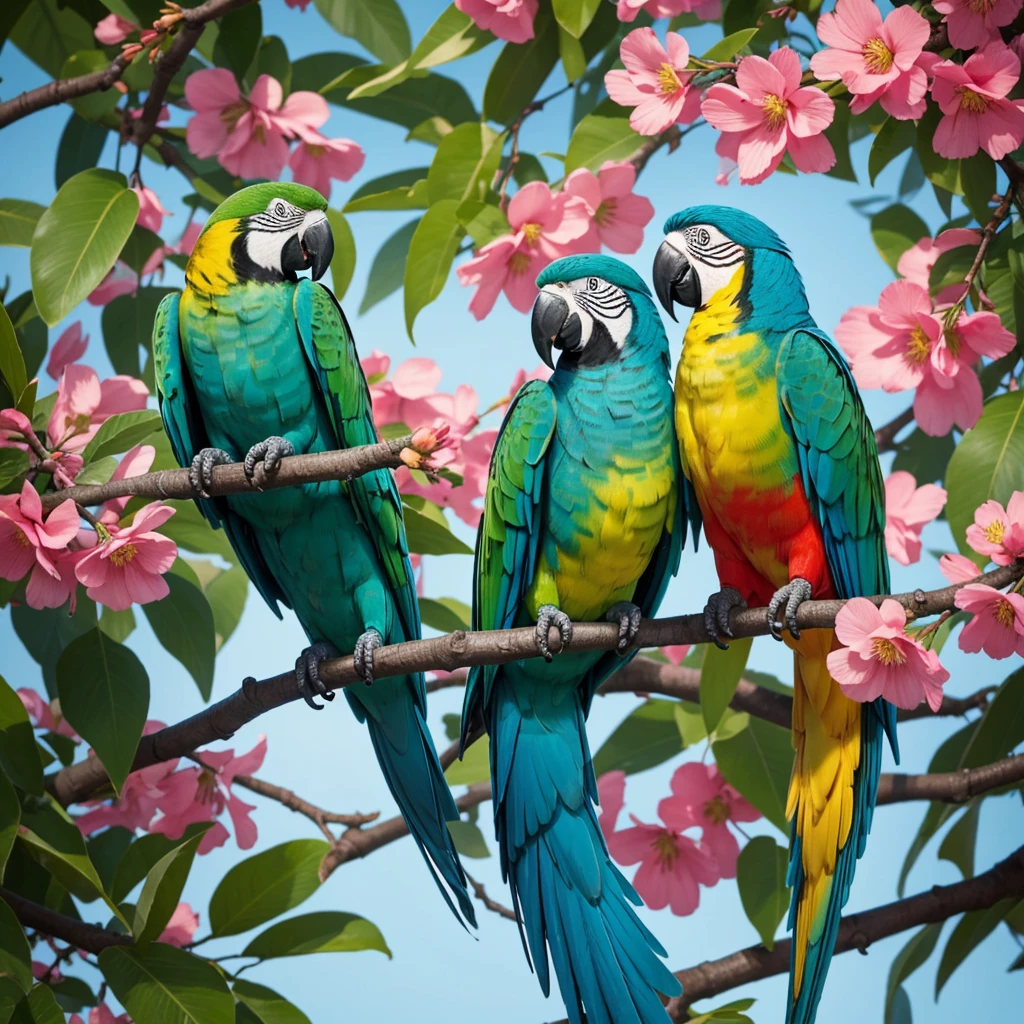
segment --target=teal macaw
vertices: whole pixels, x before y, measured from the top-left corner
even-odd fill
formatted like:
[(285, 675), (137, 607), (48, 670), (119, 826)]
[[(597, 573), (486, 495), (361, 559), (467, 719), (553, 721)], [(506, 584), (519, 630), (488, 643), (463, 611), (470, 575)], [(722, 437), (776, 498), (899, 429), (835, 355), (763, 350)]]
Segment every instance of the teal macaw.
[[(185, 291), (163, 299), (154, 325), (154, 355), (163, 422), (178, 462), (188, 467), (196, 493), (208, 494), (213, 466), (243, 459), (250, 480), (259, 461), (270, 475), (284, 456), (376, 443), (368, 390), (347, 320), (332, 292), (317, 282), (329, 266), (334, 247), (323, 197), (311, 188), (270, 182), (245, 188), (225, 200), (208, 219), (187, 265)], [(373, 652), (379, 645), (420, 638), (421, 624), (398, 490), (389, 471), (379, 470), (345, 482), (333, 481), (197, 501), (213, 526), (222, 526), (250, 579), (279, 618), (279, 604), (293, 608), (311, 643), (296, 662), (296, 684), (309, 705), (320, 709), (313, 695), (334, 698), (319, 679), (319, 662), (351, 650), (366, 682), (344, 689), (352, 711), (367, 726), (383, 775), (450, 909), (475, 924), (464, 874), (445, 822), (459, 818), (426, 723), (426, 693), (422, 672), (374, 683)], [(311, 268), (313, 280), (298, 278), (295, 272)]]
[[(545, 994), (549, 994), (549, 951), (569, 1019), (578, 1024), (650, 1024), (667, 1019), (656, 991), (676, 995), (681, 987), (658, 957), (666, 952), (630, 907), (641, 900), (611, 861), (593, 806), (599, 797), (584, 725), (597, 686), (635, 653), (628, 650), (642, 617), (654, 615), (679, 562), (685, 534), (672, 410), (667, 338), (646, 284), (626, 265), (605, 256), (581, 255), (559, 259), (542, 272), (532, 322), (535, 346), (550, 366), (552, 346), (563, 350), (551, 380), (525, 383), (512, 401), (493, 451), (476, 551), (473, 629), (499, 629), (535, 624), (539, 659), (470, 669), (463, 713), (462, 741), (481, 719), (489, 735), (495, 824), (503, 874), (510, 886), (524, 945)], [(573, 621), (611, 621), (619, 625), (619, 651), (550, 655), (547, 632), (555, 625), (570, 643)]]
[(840, 352), (812, 319), (800, 276), (784, 243), (770, 228), (746, 213), (724, 206), (697, 206), (670, 217), (654, 266), (655, 289), (671, 316), (674, 300), (693, 308), (676, 377), (676, 423), (684, 474), (695, 490), (706, 536), (713, 550), (722, 587), (705, 608), (705, 623), (712, 637), (730, 636), (728, 611), (743, 604), (767, 605), (769, 629), (782, 640), (776, 617), (783, 612), (795, 661), (793, 732), (795, 758), (787, 805), (792, 831), (788, 882), (793, 891), (789, 927), (794, 930), (786, 1020), (792, 1024), (813, 1024), (857, 860), (864, 851), (874, 809), (885, 733), (898, 763), (895, 708), (882, 698), (862, 705), (846, 697), (829, 674), (826, 658), (837, 643), (830, 628), (801, 634), (794, 618), (801, 602), (810, 598), (866, 596), (889, 593), (883, 482), (874, 435), (851, 374)]

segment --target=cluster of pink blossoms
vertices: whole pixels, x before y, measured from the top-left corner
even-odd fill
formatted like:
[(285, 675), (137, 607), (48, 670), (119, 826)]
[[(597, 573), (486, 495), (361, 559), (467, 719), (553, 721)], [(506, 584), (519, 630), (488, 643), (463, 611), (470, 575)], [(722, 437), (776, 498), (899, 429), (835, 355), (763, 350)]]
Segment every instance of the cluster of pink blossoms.
[(888, 555), (905, 567), (920, 560), (922, 544), (920, 539), (923, 528), (937, 517), (944, 507), (948, 496), (946, 490), (934, 484), (929, 483), (919, 487), (913, 475), (905, 471), (897, 471), (890, 474), (885, 481), (886, 524), (884, 536)]
[[(723, 780), (717, 766), (691, 762), (681, 765), (673, 774), (670, 785), (671, 795), (660, 801), (657, 812), (662, 824), (647, 824), (631, 814), (632, 827), (616, 831), (617, 822), (624, 805), (625, 772), (608, 772), (597, 779), (601, 808), (599, 823), (613, 858), (622, 865), (640, 864), (632, 883), (648, 908), (658, 910), (667, 907), (677, 916), (691, 915), (699, 906), (700, 886), (713, 887), (719, 880), (735, 878), (739, 846), (727, 823), (756, 821), (762, 815)], [(685, 833), (692, 829), (700, 829), (700, 841)]]

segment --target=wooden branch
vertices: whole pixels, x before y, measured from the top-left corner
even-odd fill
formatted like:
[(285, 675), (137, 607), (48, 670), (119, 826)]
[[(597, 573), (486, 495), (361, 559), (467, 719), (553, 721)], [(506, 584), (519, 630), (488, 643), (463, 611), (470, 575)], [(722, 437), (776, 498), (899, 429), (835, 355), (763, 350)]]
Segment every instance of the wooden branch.
[(329, 812), (312, 804), (288, 789), (248, 775), (235, 775), (233, 781), (233, 785), (238, 785), (262, 796), (280, 803), (292, 811), (302, 814), (321, 826), (325, 823), (341, 824), (351, 827), (358, 827), (373, 822), (381, 816), (379, 811), (363, 814), (358, 812), (350, 814)]
[[(249, 676), (238, 691), (187, 719), (142, 738), (133, 763), (133, 771), (158, 762), (183, 756), (215, 740), (229, 738), (235, 731), (267, 711), (299, 699), (293, 670), (259, 682)], [(383, 678), (440, 668), (448, 670), (484, 664), (502, 664), (538, 656), (533, 626), (506, 630), (470, 632), (459, 631), (434, 638), (380, 647), (375, 653), (377, 676)], [(100, 760), (92, 757), (65, 768), (48, 779), (49, 789), (64, 806), (83, 800), (108, 782)], [(659, 647), (671, 644), (708, 642), (700, 614), (643, 621), (636, 637), (636, 647)], [(890, 598), (902, 604), (912, 617), (929, 616), (953, 607), (954, 596), (963, 583), (931, 591), (871, 597), (876, 604)], [(576, 623), (571, 649), (575, 651), (614, 650), (618, 639), (617, 625), (609, 623)], [(801, 629), (832, 627), (844, 600), (804, 602), (796, 616)], [(350, 655), (322, 662), (319, 676), (333, 690), (362, 680)], [(766, 609), (733, 610), (729, 623), (737, 637), (768, 634)], [(978, 581), (999, 589), (1024, 576), (1024, 560), (979, 576)], [(558, 652), (561, 646), (557, 628), (549, 633), (550, 650)]]
[(905, 427), (914, 421), (914, 411), (912, 405), (898, 415), (893, 420), (874, 431), (876, 443), (879, 454), (883, 454), (896, 449), (897, 445), (895, 439), (897, 434)]
[[(947, 886), (936, 886), (926, 892), (863, 912), (843, 917), (835, 949), (836, 954), (856, 949), (864, 953), (872, 943), (917, 926), (944, 921), (965, 912), (989, 908), (1007, 896), (1024, 896), (1024, 846), (987, 871), (970, 879)], [(742, 985), (789, 971), (791, 939), (776, 941), (771, 952), (761, 945), (752, 946), (725, 957), (676, 972), (684, 991), (683, 996), (670, 1000), (667, 1009), (671, 1020), (682, 1022), (688, 1019), (688, 1007), (696, 1001), (716, 996)]]
[(925, 800), (956, 804), (961, 804), (992, 790), (1024, 782), (1024, 754), (1017, 755), (980, 767), (957, 772), (913, 775), (903, 774), (883, 774), (880, 779), (877, 804), (881, 805), (914, 800)]
[(0, 898), (7, 903), (24, 928), (33, 929), (45, 935), (64, 940), (76, 947), (97, 954), (110, 946), (133, 944), (134, 940), (131, 936), (108, 931), (100, 927), (71, 918), (29, 900), (5, 888), (0, 887)]
[[(412, 435), (353, 448), (284, 457), (273, 475), (267, 477), (259, 463), (252, 484), (245, 475), (243, 462), (213, 467), (211, 496), (247, 493), (330, 480), (347, 480), (380, 468), (396, 468), (402, 464), (399, 453), (411, 444)], [(74, 486), (41, 495), (44, 509), (51, 509), (69, 498), (84, 506), (95, 506), (113, 498), (138, 496), (156, 499), (190, 499), (195, 497), (187, 469), (175, 469), (142, 474), (103, 484)]]
[(475, 898), (483, 904), (485, 908), (508, 920), (517, 922), (516, 913), (510, 908), (494, 900), (487, 894), (485, 886), (466, 872), (466, 877), (473, 891)]
[(952, 319), (954, 323), (968, 300), (976, 279), (988, 250), (997, 233), (1000, 226), (1007, 216), (1016, 193), (1017, 183), (1014, 179), (1010, 184), (989, 221), (982, 230), (982, 237), (973, 261), (964, 279), (964, 291), (945, 316), (947, 323)]

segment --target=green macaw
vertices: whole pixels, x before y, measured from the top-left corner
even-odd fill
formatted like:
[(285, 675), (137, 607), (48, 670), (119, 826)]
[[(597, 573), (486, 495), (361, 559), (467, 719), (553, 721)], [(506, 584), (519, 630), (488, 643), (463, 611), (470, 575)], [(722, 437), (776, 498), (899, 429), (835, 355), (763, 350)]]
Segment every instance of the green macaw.
[[(612, 862), (594, 811), (598, 793), (584, 725), (597, 686), (636, 652), (628, 650), (643, 616), (653, 616), (678, 565), (686, 530), (680, 489), (667, 338), (647, 287), (635, 272), (614, 258), (581, 254), (554, 261), (537, 279), (542, 289), (533, 311), (533, 338), (540, 354), (550, 366), (552, 345), (563, 350), (550, 382), (527, 382), (512, 401), (493, 451), (476, 552), (473, 629), (499, 629), (535, 624), (540, 658), (470, 670), (462, 722), (462, 740), (481, 718), (489, 734), (496, 836), (525, 945), (545, 994), (549, 992), (548, 952), (572, 1024), (640, 1024), (666, 1021), (657, 991), (677, 995), (680, 985), (658, 957), (666, 952), (631, 909), (640, 899)], [(549, 627), (558, 626), (564, 642), (571, 642), (572, 621), (612, 621), (620, 626), (618, 652), (562, 653), (553, 661), (548, 645)]]
[[(334, 295), (317, 281), (329, 267), (334, 246), (323, 197), (313, 189), (293, 184), (267, 183), (244, 188), (223, 202), (208, 219), (188, 263), (184, 293), (165, 296), (156, 315), (153, 344), (162, 417), (178, 463), (189, 468), (201, 511), (214, 526), (222, 526), (250, 579), (279, 618), (279, 604), (293, 608), (311, 643), (296, 661), (296, 684), (309, 705), (320, 709), (313, 695), (334, 698), (319, 679), (319, 662), (350, 650), (366, 682), (345, 688), (350, 708), (368, 728), (383, 775), (450, 909), (475, 924), (464, 873), (445, 822), (459, 818), (426, 723), (424, 676), (419, 672), (374, 683), (373, 651), (381, 645), (420, 638), (421, 625), (398, 490), (390, 473), (382, 469), (345, 482), (332, 481), (210, 499), (212, 467), (243, 459), (250, 480), (259, 461), (270, 475), (284, 456), (376, 443), (368, 390), (347, 320)], [(297, 278), (296, 272), (311, 268), (313, 280)]]

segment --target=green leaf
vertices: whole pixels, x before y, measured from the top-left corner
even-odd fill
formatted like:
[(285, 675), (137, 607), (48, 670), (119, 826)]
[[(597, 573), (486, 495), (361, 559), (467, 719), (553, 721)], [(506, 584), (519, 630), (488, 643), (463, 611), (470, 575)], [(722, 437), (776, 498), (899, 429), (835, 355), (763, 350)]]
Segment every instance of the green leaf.
[(262, 960), (274, 958), (322, 952), (347, 952), (363, 950), (378, 950), (391, 958), (391, 953), (378, 928), (368, 920), (356, 915), (340, 912), (319, 912), (299, 916), (275, 924), (252, 940), (243, 951), (243, 956), (255, 956)]
[(179, 1024), (234, 1024), (234, 1001), (219, 970), (205, 960), (169, 945), (154, 943), (144, 951), (125, 946), (116, 946), (103, 950), (99, 956), (99, 966), (113, 993), (135, 1021), (164, 1022)]
[(137, 378), (142, 376), (143, 362), (141, 356), (143, 349), (149, 355), (155, 314), (160, 302), (173, 289), (149, 286), (140, 288), (136, 295), (120, 295), (104, 306), (101, 318), (103, 338), (107, 354), (116, 373), (129, 375)]
[(204, 591), (213, 613), (218, 650), (234, 632), (240, 621), (247, 600), (249, 589), (249, 580), (242, 568), (237, 565), (225, 571), (220, 572), (206, 587)]
[(384, 175), (366, 182), (353, 192), (343, 210), (346, 214), (366, 209), (404, 209), (409, 207), (389, 205), (377, 205), (392, 202), (383, 197), (393, 196), (396, 203), (399, 196), (407, 196), (417, 183), (426, 179), (429, 167), (414, 167)]
[(318, 11), (341, 35), (354, 39), (383, 62), (394, 64), (401, 62), (411, 54), (411, 40), (408, 25), (396, 0), (315, 0)]
[[(447, 135), (439, 145), (427, 175), (427, 188), (431, 205), (447, 199), (462, 201), (471, 198), (481, 199), (486, 195), (499, 164), (503, 137), (485, 125), (472, 122), (460, 125)], [(432, 205), (427, 216), (435, 209)]]
[[(99, 628), (112, 640), (118, 643), (123, 643), (134, 630), (136, 625), (135, 617), (131, 607), (119, 612), (104, 606), (99, 624)], [(82, 474), (78, 475), (76, 482), (80, 479)]]
[(10, 1024), (64, 1024), (64, 1015), (59, 1006), (53, 993), (48, 985), (40, 983), (34, 986), (30, 992), (16, 1006), (10, 1018)]
[(404, 513), (406, 531), (410, 551), (421, 554), (437, 555), (454, 554), (472, 554), (472, 550), (446, 526), (406, 505)]
[(17, 794), (6, 772), (0, 771), (0, 882), (3, 879), (7, 862), (20, 826), (21, 814), (20, 802)]
[[(420, 311), (439, 295), (445, 283), (458, 246), (465, 234), (465, 229), (458, 221), (456, 213), (460, 201), (456, 199), (444, 199), (433, 204), (417, 225), (410, 242), (404, 277), (404, 300), (405, 322), (409, 338), (413, 340), (413, 325)], [(471, 550), (462, 544), (466, 551)]]
[(977, 221), (984, 226), (991, 217), (991, 201), (996, 188), (996, 165), (988, 154), (980, 150), (975, 156), (961, 160), (960, 171), (965, 203)]
[(706, 728), (708, 733), (714, 732), (730, 702), (747, 663), (752, 643), (751, 637), (730, 642), (728, 650), (724, 651), (712, 646), (707, 647), (702, 664), (700, 682), (700, 702)]
[(149, 409), (114, 414), (104, 421), (82, 453), (85, 462), (90, 463), (110, 455), (120, 454), (151, 437), (155, 433), (162, 430), (162, 423), (159, 411)]
[(66, 976), (56, 983), (51, 982), (50, 987), (60, 1008), (65, 1012), (74, 1013), (79, 1012), (88, 1007), (96, 1005), (97, 997), (86, 983), (77, 977)]
[(893, 464), (893, 470), (904, 470), (912, 473), (919, 483), (940, 481), (944, 478), (947, 466), (956, 444), (951, 435), (936, 438), (928, 435), (916, 427), (906, 440), (900, 442)]
[(498, 206), (487, 204), (480, 204), (477, 212), (467, 221), (463, 221), (474, 242), (474, 247), (479, 248), (511, 230), (505, 215)]
[(903, 204), (893, 204), (873, 216), (871, 220), (871, 234), (876, 247), (885, 262), (895, 271), (901, 254), (925, 237), (931, 237), (926, 223), (913, 211)]
[(55, 668), (62, 712), (72, 726), (94, 749), (118, 793), (129, 773), (147, 716), (150, 692), (148, 674), (134, 652), (111, 639), (97, 627), (70, 642), (60, 657)]
[(900, 154), (914, 146), (916, 135), (916, 127), (914, 121), (902, 120), (889, 116), (882, 124), (872, 143), (868, 159), (868, 170), (870, 183), (873, 187), (878, 176), (885, 167)]
[(1002, 900), (988, 908), (965, 913), (956, 926), (948, 939), (938, 967), (935, 985), (935, 996), (936, 1000), (952, 974), (975, 948), (992, 932), (1003, 919), (1019, 902), (1019, 896), (1012, 896)]
[(580, 121), (573, 132), (565, 158), (565, 171), (567, 175), (579, 167), (585, 167), (596, 172), (605, 161), (627, 159), (644, 140), (629, 125), (629, 111), (616, 105), (610, 100), (605, 100)]
[(214, 44), (213, 55), (215, 64), (229, 68), (239, 80), (242, 80), (256, 55), (262, 35), (262, 18), (260, 4), (247, 4), (232, 10), (222, 16), (219, 23), (219, 31)]
[(112, 892), (112, 886), (118, 865), (135, 838), (134, 833), (125, 827), (114, 826), (92, 834), (86, 841), (87, 851), (107, 892)]
[(0, 975), (5, 975), (13, 979), (24, 992), (28, 992), (34, 982), (31, 967), (31, 952), (25, 932), (13, 911), (5, 901), (0, 898)]
[(404, 225), (384, 242), (374, 258), (369, 273), (365, 292), (358, 311), (361, 315), (402, 287), (406, 262), (412, 238), (419, 224), (416, 219)]
[(161, 935), (177, 906), (189, 874), (198, 847), (206, 830), (212, 826), (213, 822), (205, 822), (202, 831), (184, 840), (157, 862), (149, 873), (135, 907), (132, 931), (135, 936), (137, 947), (141, 949)]
[(716, 762), (725, 779), (782, 831), (788, 833), (788, 825), (785, 814), (789, 782), (793, 759), (793, 750), (789, 731), (771, 723), (752, 717), (747, 727), (731, 738), (714, 742), (713, 749)]
[(903, 982), (927, 960), (934, 949), (942, 929), (943, 923), (929, 924), (915, 933), (896, 956), (891, 964), (887, 982), (885, 1012), (885, 1024), (897, 1024), (897, 1019), (893, 1011), (895, 997)]
[(591, 24), (601, 5), (601, 0), (553, 0), (553, 8), (555, 17), (562, 28), (573, 37), (579, 39)]
[(162, 239), (155, 233), (139, 224), (136, 224), (119, 255), (119, 259), (125, 263), (137, 274), (141, 274), (146, 263), (156, 250), (162, 247)]
[(485, 781), (490, 778), (489, 745), (489, 738), (485, 735), (469, 747), (462, 758), (453, 762), (444, 773), (449, 786), (464, 785), (468, 786)]
[(22, 16), (13, 27), (9, 37), (21, 51), (53, 78), (57, 78), (64, 62), (73, 52), (94, 47), (93, 22), (87, 20), (68, 5), (58, 5), (58, 0), (33, 0)]
[[(198, 510), (192, 501), (182, 501), (170, 500), (165, 503), (176, 509), (176, 514), (160, 528), (160, 533), (172, 539), (182, 548), (196, 554), (216, 554), (232, 564), (236, 564), (237, 558), (226, 537), (223, 530), (214, 530)], [(132, 503), (127, 508), (132, 511)]]
[(945, 480), (949, 498), (945, 512), (955, 541), (961, 553), (983, 566), (988, 559), (972, 550), (966, 542), (966, 529), (974, 520), (974, 512), (985, 501), (993, 499), (1005, 505), (1015, 490), (1024, 490), (1024, 392), (1016, 391), (995, 397), (986, 402), (981, 418), (973, 429), (966, 432), (950, 458)]
[(212, 691), (216, 645), (214, 618), (208, 600), (199, 588), (179, 576), (169, 574), (164, 577), (170, 588), (169, 594), (161, 600), (143, 605), (142, 609), (160, 644), (190, 672), (205, 702), (209, 700)]
[(109, 481), (118, 464), (118, 460), (113, 456), (107, 456), (101, 459), (91, 463), (76, 475), (75, 480), (76, 485), (91, 484), (101, 484)]
[(256, 58), (255, 74), (251, 75), (253, 82), (261, 74), (269, 74), (280, 82), (286, 96), (291, 90), (292, 69), (285, 44), (281, 38), (275, 35), (269, 35), (262, 38)]
[(27, 376), (23, 357), (12, 322), (5, 308), (0, 304), (0, 380), (4, 381), (15, 400), (19, 399), (27, 384)]
[(218, 885), (210, 901), (209, 921), (212, 934), (219, 936), (241, 934), (303, 903), (319, 886), (318, 868), (330, 845), (323, 840), (300, 839), (278, 845), (240, 862), (231, 868)]
[(239, 978), (235, 981), (233, 991), (236, 999), (249, 1010), (260, 1024), (310, 1024), (309, 1018), (300, 1010), (271, 989), (251, 981)]
[(356, 250), (354, 236), (347, 220), (341, 212), (328, 208), (326, 214), (334, 237), (335, 247), (330, 266), (334, 294), (338, 301), (342, 300), (351, 282), (356, 263)]
[(507, 43), (493, 64), (484, 90), (483, 117), (508, 126), (522, 117), (522, 111), (531, 103), (557, 63), (559, 56), (558, 27), (548, 5), (540, 7), (535, 19), (533, 38), (521, 43)]
[(24, 706), (15, 690), (0, 675), (0, 766), (6, 774), (16, 785), (37, 796), (43, 795), (43, 770), (35, 740), (32, 726)]
[(458, 853), (463, 857), (474, 859), (484, 859), (491, 856), (483, 834), (479, 827), (474, 823), (463, 821), (448, 821), (447, 826)]
[(32, 288), (41, 317), (50, 327), (59, 322), (98, 285), (113, 266), (135, 223), (139, 207), (138, 199), (121, 173), (91, 168), (74, 175), (59, 190), (52, 204), (40, 217), (34, 233), (30, 258)]
[(786, 883), (788, 863), (788, 850), (778, 845), (772, 837), (758, 836), (749, 841), (740, 853), (737, 863), (737, 884), (744, 911), (768, 950), (773, 950), (775, 933), (789, 906), (789, 890)]
[(833, 120), (823, 133), (832, 146), (836, 157), (836, 163), (826, 172), (828, 176), (844, 181), (857, 182), (857, 176), (852, 163), (850, 151), (851, 118), (849, 106), (844, 103), (837, 103), (835, 107)]
[(558, 31), (558, 45), (559, 55), (567, 81), (574, 82), (581, 78), (586, 72), (587, 64), (581, 42), (559, 26)]
[(72, 640), (95, 627), (97, 623), (95, 602), (85, 596), (81, 586), (74, 616), (69, 616), (67, 607), (36, 610), (23, 605), (12, 606), (11, 618), (16, 632), (30, 654), (41, 667), (47, 692), (51, 699), (57, 696), (56, 675), (56, 664), (63, 650)]
[(29, 469), (29, 459), (27, 453), (12, 448), (0, 449), (0, 491), (4, 490), (11, 483), (22, 479)]
[(958, 246), (940, 254), (930, 272), (929, 279), (929, 289), (933, 295), (943, 288), (953, 284), (963, 286), (965, 277), (974, 259), (978, 246), (969, 244)]
[(7, 39), (15, 25), (30, 5), (31, 0), (9, 0), (0, 11), (0, 46)]
[(954, 194), (963, 194), (960, 176), (961, 160), (949, 160), (939, 155), (934, 149), (933, 138), (936, 128), (943, 115), (935, 103), (929, 103), (928, 108), (918, 124), (916, 150), (926, 177), (936, 187)]
[(0, 199), (0, 245), (7, 246), (30, 247), (36, 226), (46, 208), (34, 202), (14, 199)]
[(462, 602), (454, 598), (443, 598), (437, 599), (419, 598), (421, 618), (424, 624), (445, 633), (461, 630), (466, 630), (470, 628), (470, 608)]
[(183, 841), (202, 834), (209, 825), (205, 822), (188, 826), (181, 837), (171, 839), (160, 833), (150, 833), (135, 839), (124, 852), (117, 865), (109, 891), (112, 898), (119, 903), (124, 902), (131, 891), (142, 881), (162, 858), (176, 849)]
[(595, 774), (599, 776), (612, 770), (623, 770), (627, 775), (642, 771), (662, 763), (679, 753), (684, 748), (674, 712), (678, 702), (661, 699), (648, 699), (629, 714), (611, 734), (593, 758)]
[(979, 800), (971, 803), (965, 812), (949, 831), (943, 840), (938, 852), (939, 859), (946, 860), (958, 867), (964, 879), (974, 876), (975, 851), (981, 804)]
[[(113, 114), (120, 96), (116, 90), (110, 89), (91, 92), (68, 101), (74, 110), (83, 117), (98, 121)], [(109, 67), (110, 59), (103, 50), (88, 48), (77, 52), (68, 57), (62, 66), (59, 76), (62, 80), (74, 78), (104, 70)]]
[(746, 28), (726, 36), (712, 47), (702, 56), (702, 60), (715, 62), (724, 61), (731, 61), (739, 51), (749, 43), (759, 31), (758, 27)]

